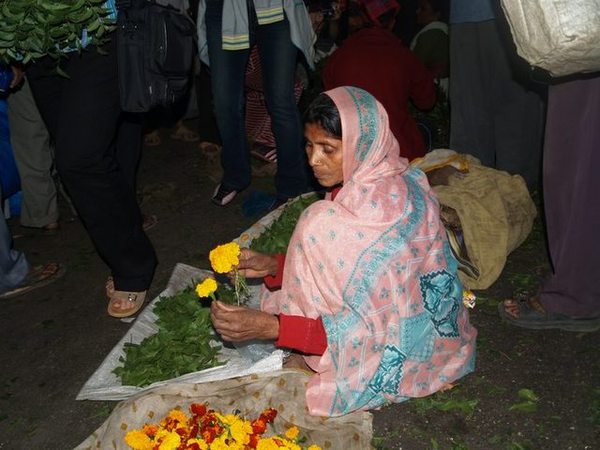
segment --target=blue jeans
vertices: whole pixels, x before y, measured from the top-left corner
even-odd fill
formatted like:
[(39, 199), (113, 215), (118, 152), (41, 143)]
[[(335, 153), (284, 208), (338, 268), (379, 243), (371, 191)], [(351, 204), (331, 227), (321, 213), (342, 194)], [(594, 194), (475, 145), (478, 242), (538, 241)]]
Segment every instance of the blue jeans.
[[(304, 150), (303, 129), (294, 94), (294, 82), (298, 51), (291, 40), (288, 20), (266, 25), (258, 25), (252, 3), (250, 0), (249, 23), (251, 44), (257, 44), (260, 58), (265, 97), (277, 146), (277, 172), (275, 176), (275, 187), (280, 198), (294, 197), (308, 190), (307, 162)], [(251, 183), (250, 156), (245, 126), (245, 71), (250, 49), (230, 51), (222, 49), (222, 10), (223, 0), (207, 0), (205, 20), (215, 112), (222, 143), (221, 163), (224, 171), (222, 185), (229, 189), (242, 190)]]
[[(0, 295), (15, 288), (24, 280), (29, 271), (29, 266), (23, 253), (12, 249), (12, 237), (9, 230), (2, 210), (0, 208)], [(0, 200), (1, 198), (1, 190), (0, 192)]]

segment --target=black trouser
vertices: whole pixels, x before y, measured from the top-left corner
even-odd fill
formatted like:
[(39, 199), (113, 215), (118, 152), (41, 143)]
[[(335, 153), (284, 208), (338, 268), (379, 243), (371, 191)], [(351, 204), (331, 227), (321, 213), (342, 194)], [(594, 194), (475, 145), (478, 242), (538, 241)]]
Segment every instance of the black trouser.
[(110, 268), (118, 291), (142, 291), (149, 288), (157, 261), (152, 245), (142, 229), (142, 219), (136, 197), (135, 176), (141, 152), (141, 118), (120, 112), (115, 47), (113, 41), (103, 49), (109, 53), (104, 55), (91, 48), (81, 53), (72, 53), (59, 64), (69, 77), (58, 75), (56, 69), (57, 61), (46, 58), (30, 66), (27, 73), (36, 102), (55, 144), (55, 153), (57, 170), (98, 252)]

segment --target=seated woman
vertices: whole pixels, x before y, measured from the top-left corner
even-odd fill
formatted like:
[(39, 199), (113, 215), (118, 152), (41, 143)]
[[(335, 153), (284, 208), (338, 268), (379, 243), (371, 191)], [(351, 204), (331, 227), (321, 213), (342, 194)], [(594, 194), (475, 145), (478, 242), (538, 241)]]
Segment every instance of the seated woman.
[(238, 270), (247, 277), (264, 277), (272, 285), (278, 271), (283, 271), (281, 288), (277, 290), (262, 289), (260, 311), (213, 302), (210, 314), (215, 328), (225, 340), (273, 339), (277, 346), (294, 350), (314, 373), (307, 387), (307, 404), (312, 415), (337, 416), (359, 409), (375, 408), (389, 402), (400, 402), (410, 397), (421, 397), (438, 391), (474, 369), (476, 331), (469, 323), (468, 313), (462, 303), (462, 288), (457, 275), (457, 264), (451, 255), (436, 201), (422, 172), (409, 167), (407, 159), (401, 158), (397, 142), (389, 128), (387, 114), (373, 96), (358, 88), (340, 87), (319, 95), (305, 113), (306, 152), (317, 181), (331, 190), (326, 199), (313, 204), (301, 215), (289, 245), (283, 268), (280, 258), (243, 249)]

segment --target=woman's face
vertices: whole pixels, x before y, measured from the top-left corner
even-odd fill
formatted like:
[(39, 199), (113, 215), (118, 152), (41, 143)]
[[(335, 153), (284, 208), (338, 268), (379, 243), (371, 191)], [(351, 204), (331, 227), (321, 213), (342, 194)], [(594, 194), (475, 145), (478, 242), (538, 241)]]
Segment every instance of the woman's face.
[(307, 123), (305, 126), (306, 150), (309, 163), (318, 182), (324, 187), (331, 187), (343, 183), (343, 173), (342, 160), (343, 162), (342, 140), (330, 134), (319, 125), (314, 123)]

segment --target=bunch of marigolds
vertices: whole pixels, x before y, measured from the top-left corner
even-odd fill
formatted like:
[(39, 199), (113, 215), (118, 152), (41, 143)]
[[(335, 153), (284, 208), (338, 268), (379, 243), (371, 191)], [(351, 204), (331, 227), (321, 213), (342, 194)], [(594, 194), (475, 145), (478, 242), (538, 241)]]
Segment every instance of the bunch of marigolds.
[(143, 428), (128, 432), (125, 437), (125, 442), (134, 450), (242, 450), (250, 449), (265, 450), (285, 449), (290, 450), (322, 450), (318, 445), (302, 446), (302, 439), (299, 439), (299, 429), (294, 426), (288, 428), (284, 435), (264, 436), (268, 425), (272, 424), (277, 414), (276, 410), (272, 408), (265, 409), (256, 420), (247, 420), (236, 414), (223, 414), (208, 408), (207, 404), (194, 403), (190, 407), (190, 416), (177, 409), (171, 410), (168, 415), (157, 424), (146, 424)]
[[(231, 242), (226, 244), (220, 245), (210, 251), (209, 258), (211, 265), (215, 273), (224, 274), (233, 272), (235, 295), (238, 305), (243, 300), (247, 298), (249, 294), (245, 278), (237, 272), (237, 267), (239, 264), (239, 257), (242, 251), (236, 242)], [(212, 279), (208, 279), (196, 286), (196, 291), (200, 297), (210, 297), (214, 299), (214, 293), (217, 288), (217, 284)]]

